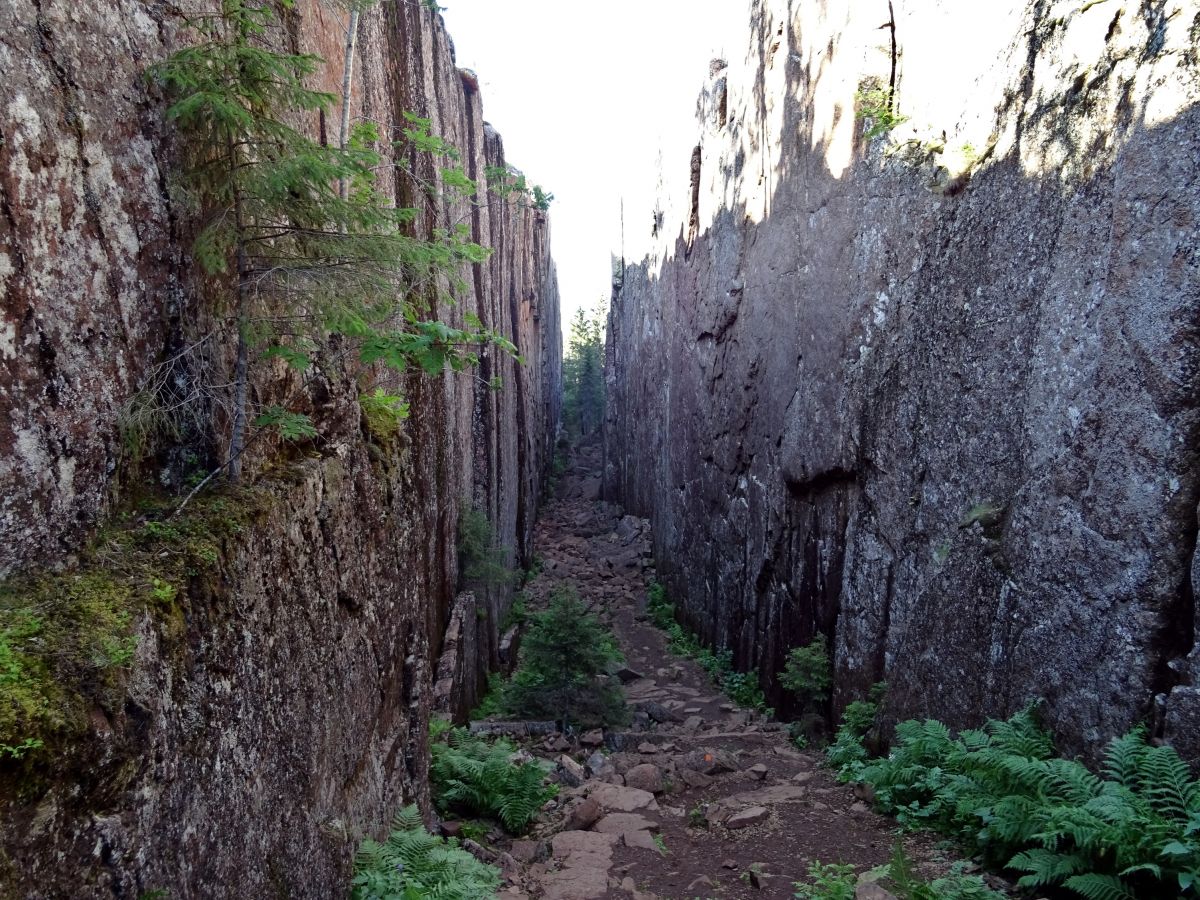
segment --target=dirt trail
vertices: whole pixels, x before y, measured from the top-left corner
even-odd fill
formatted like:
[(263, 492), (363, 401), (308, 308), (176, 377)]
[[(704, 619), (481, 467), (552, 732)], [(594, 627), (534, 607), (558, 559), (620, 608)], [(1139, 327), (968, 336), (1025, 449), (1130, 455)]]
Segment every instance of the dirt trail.
[[(536, 547), (544, 567), (526, 589), (536, 609), (560, 582), (568, 582), (612, 624), (627, 659), (626, 691), (636, 719), (627, 731), (551, 737), (532, 746), (533, 753), (557, 761), (564, 788), (546, 824), (510, 849), (521, 865), (520, 885), (501, 897), (543, 897), (547, 900), (590, 900), (594, 898), (791, 898), (793, 881), (803, 878), (811, 861), (849, 863), (863, 871), (887, 861), (897, 838), (894, 823), (871, 812), (849, 787), (837, 784), (817, 753), (798, 751), (780, 725), (732, 705), (694, 662), (670, 654), (663, 633), (639, 618), (652, 575), (648, 524), (598, 500), (599, 449), (585, 448), (578, 453), (537, 526)], [(927, 840), (905, 841), (919, 871), (944, 872)], [(861, 885), (860, 896), (888, 897), (877, 885)]]

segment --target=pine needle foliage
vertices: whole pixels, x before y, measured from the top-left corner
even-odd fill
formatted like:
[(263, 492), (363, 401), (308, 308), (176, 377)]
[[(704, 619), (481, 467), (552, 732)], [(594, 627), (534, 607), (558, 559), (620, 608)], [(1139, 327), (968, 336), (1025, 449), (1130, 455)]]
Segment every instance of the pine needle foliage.
[(954, 837), (986, 861), (1022, 873), (1018, 886), (1039, 891), (1061, 888), (1089, 900), (1122, 900), (1128, 898), (1195, 896), (1200, 868), (1200, 783), (1192, 779), (1186, 764), (1170, 746), (1151, 746), (1140, 728), (1110, 743), (1100, 776), (1076, 761), (1056, 757), (1051, 737), (1040, 727), (1032, 706), (1007, 721), (991, 721), (983, 728), (955, 735), (940, 721), (908, 721), (897, 726), (895, 744), (888, 758), (865, 762), (853, 760), (842, 766), (841, 777), (871, 783), (879, 809), (896, 816), (904, 825), (929, 828)]
[(500, 872), (494, 867), (483, 863), (459, 846), (457, 841), (431, 835), (425, 830), (416, 806), (410, 806), (398, 813), (387, 841), (381, 844), (370, 840), (365, 841), (356, 855), (351, 895), (352, 900), (480, 900), (493, 897), (500, 883)]
[(520, 834), (526, 830), (540, 808), (557, 793), (556, 787), (545, 784), (545, 772), (533, 761), (516, 759), (518, 751), (508, 742), (501, 740), (491, 743), (472, 736), (464, 729), (434, 729), (434, 739), (431, 745), (431, 778), (436, 802), (444, 811), (459, 810), (496, 819), (511, 833)]
[[(379, 184), (385, 170), (380, 126), (362, 122), (344, 147), (323, 146), (294, 125), (308, 114), (328, 111), (339, 98), (305, 86), (324, 61), (315, 55), (281, 52), (279, 10), (292, 8), (295, 0), (221, 0), (217, 12), (190, 20), (198, 42), (180, 50), (151, 71), (173, 101), (166, 115), (179, 128), (186, 162), (177, 182), (200, 224), (193, 252), (203, 271), (220, 283), (232, 281), (232, 304), (218, 304), (217, 315), (234, 335), (237, 352), (230, 407), (229, 478), (237, 480), (247, 439), (249, 366), (252, 353), (278, 358), (300, 371), (307, 370), (329, 337), (339, 336), (363, 364), (403, 371), (411, 367), (430, 375), (473, 365), (479, 346), (491, 344), (515, 355), (515, 346), (474, 319), (464, 330), (425, 316), (441, 298), (452, 298), (462, 267), (486, 261), (490, 251), (470, 241), (467, 225), (436, 229), (428, 239), (417, 234), (418, 209), (396, 206)], [(470, 196), (475, 185), (463, 174), (452, 147), (428, 132), (429, 121), (409, 114), (398, 146), (448, 160), (440, 176), (446, 192)], [(302, 414), (269, 410), (253, 422), (260, 427), (289, 425), (285, 437), (312, 437), (311, 431), (297, 426)], [(412, 172), (400, 165), (392, 173), (399, 177)]]
[(585, 605), (571, 587), (561, 586), (553, 593), (548, 610), (533, 616), (522, 642), (519, 667), (504, 690), (503, 707), (512, 715), (530, 718), (551, 718), (563, 723), (590, 727), (627, 722), (628, 714), (623, 691), (609, 670), (623, 659), (612, 634)]
[(570, 332), (563, 361), (563, 415), (565, 428), (575, 440), (582, 440), (598, 432), (603, 421), (605, 402), (603, 344), (605, 308), (602, 304), (590, 311), (579, 309), (571, 323)]
[(510, 583), (515, 577), (513, 571), (506, 563), (508, 553), (505, 548), (499, 545), (495, 532), (486, 514), (477, 509), (465, 509), (461, 514), (458, 532), (458, 545), (459, 567), (465, 586), (475, 588), (486, 588)]

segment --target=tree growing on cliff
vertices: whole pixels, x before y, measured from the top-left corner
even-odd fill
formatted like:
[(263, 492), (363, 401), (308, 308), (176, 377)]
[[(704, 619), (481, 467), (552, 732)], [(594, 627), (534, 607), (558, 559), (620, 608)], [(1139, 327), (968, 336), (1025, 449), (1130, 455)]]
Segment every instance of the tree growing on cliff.
[(563, 366), (564, 392), (564, 420), (569, 433), (580, 441), (599, 431), (603, 420), (605, 399), (603, 361), (604, 308), (602, 303), (592, 310), (579, 309), (573, 319)]
[[(295, 0), (222, 0), (219, 11), (191, 21), (201, 40), (177, 52), (152, 71), (174, 99), (167, 116), (181, 129), (187, 161), (179, 181), (202, 223), (193, 248), (202, 270), (221, 284), (232, 283), (231, 300), (217, 304), (217, 318), (235, 346), (228, 404), (229, 451), (220, 468), (237, 481), (251, 425), (276, 428), (289, 439), (316, 435), (309, 417), (280, 405), (252, 410), (249, 393), (251, 356), (276, 357), (301, 372), (309, 369), (322, 345), (334, 336), (341, 338), (339, 352), (355, 354), (361, 363), (440, 374), (448, 363), (456, 371), (476, 362), (478, 347), (490, 343), (515, 354), (513, 344), (470, 318), (462, 329), (428, 316), (465, 266), (486, 261), (490, 251), (470, 241), (467, 225), (435, 230), (429, 238), (418, 236), (417, 209), (396, 206), (376, 185), (385, 160), (374, 148), (382, 141), (378, 127), (366, 122), (354, 128), (344, 145), (329, 148), (291, 124), (307, 113), (326, 112), (339, 98), (305, 86), (323, 60), (310, 54), (281, 53), (277, 8), (290, 9)], [(429, 132), (429, 121), (408, 115), (399, 145), (450, 160), (441, 172), (444, 184), (469, 196), (475, 188), (457, 165), (454, 149)]]

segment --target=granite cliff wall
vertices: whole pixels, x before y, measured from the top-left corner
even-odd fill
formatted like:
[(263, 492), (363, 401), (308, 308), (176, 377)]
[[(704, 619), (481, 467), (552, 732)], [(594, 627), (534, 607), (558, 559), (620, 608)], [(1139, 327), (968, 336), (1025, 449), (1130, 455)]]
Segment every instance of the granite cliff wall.
[[(688, 624), (761, 674), (774, 700), (784, 702), (775, 679), (789, 648), (826, 633), (834, 652), (836, 708), (886, 679), (891, 717), (934, 715), (961, 727), (1043, 698), (1065, 751), (1094, 752), (1102, 741), (1142, 720), (1200, 759), (1195, 660), (1197, 502), (1200, 497), (1200, 355), (1200, 62), (1200, 8), (1193, 2), (955, 4), (935, 0), (864, 3), (753, 2), (747, 56), (715, 61), (698, 107), (699, 137), (690, 158), (673, 159), (646, 231), (646, 259), (629, 263), (615, 281), (607, 346), (606, 494), (653, 520), (658, 568)], [(884, 114), (893, 85), (899, 122)]]
[[(524, 364), (492, 351), (472, 373), (403, 380), (412, 415), (391, 440), (373, 434), (354, 399), (365, 380), (384, 375), (329, 361), (303, 380), (271, 362), (254, 363), (251, 392), (260, 405), (287, 399), (312, 417), (321, 437), (296, 447), (259, 440), (247, 456), (246, 489), (198, 500), (178, 522), (188, 556), (164, 611), (128, 599), (139, 588), (113, 547), (139, 548), (148, 535), (137, 529), (147, 492), (178, 487), (181, 448), (162, 441), (132, 463), (119, 424), (135, 397), (206, 328), (204, 289), (189, 255), (192, 224), (173, 187), (179, 140), (164, 123), (165, 101), (144, 72), (187, 39), (181, 15), (206, 8), (130, 0), (17, 0), (0, 8), (0, 214), (0, 574), (0, 625), (9, 626), (35, 589), (52, 604), (75, 602), (77, 586), (104, 584), (135, 611), (136, 652), (119, 671), (77, 672), (79, 683), (62, 685), (63, 715), (51, 722), (42, 751), (0, 762), (0, 897), (136, 897), (163, 888), (173, 897), (330, 897), (344, 894), (355, 843), (367, 834), (379, 835), (401, 804), (428, 801), (425, 739), (438, 657), (459, 587), (457, 528), (466, 508), (484, 512), (510, 564), (528, 561), (534, 519), (558, 424), (560, 339), (557, 289), (546, 214), (514, 201), (424, 202), (420, 229), (467, 222), (474, 240), (496, 252), (466, 278), (456, 306), (437, 311), (455, 323), (472, 314), (516, 343)], [(467, 175), (486, 183), (485, 167), (505, 164), (501, 138), (483, 121), (478, 83), (458, 70), (441, 19), (420, 2), (376, 4), (361, 18), (353, 113), (389, 123), (408, 110), (432, 119), (431, 130), (460, 147)], [(316, 87), (340, 93), (345, 12), (340, 4), (303, 0), (284, 17), (280, 43), (328, 59)], [(478, 642), (459, 663), (451, 703), (468, 706), (496, 653), (497, 629), (511, 599), (511, 584), (476, 591)], [(219, 382), (232, 361), (226, 348), (191, 357), (184, 375)], [(299, 124), (330, 140), (338, 125), (315, 115)], [(219, 426), (211, 456), (225, 452)], [(397, 179), (398, 200), (413, 203)]]

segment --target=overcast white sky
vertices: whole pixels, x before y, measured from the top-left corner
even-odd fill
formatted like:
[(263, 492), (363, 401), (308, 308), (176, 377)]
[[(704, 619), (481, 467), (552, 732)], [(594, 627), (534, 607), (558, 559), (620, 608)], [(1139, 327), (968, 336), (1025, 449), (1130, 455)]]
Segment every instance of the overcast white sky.
[(556, 196), (551, 209), (553, 253), (558, 265), (566, 324), (579, 306), (592, 306), (610, 293), (609, 251), (618, 244), (621, 196), (627, 196), (625, 225), (649, 231), (660, 147), (668, 164), (686, 172), (697, 129), (694, 122), (695, 101), (706, 80), (711, 58), (742, 52), (749, 0), (609, 0), (597, 4), (556, 0), (442, 0), (446, 23), (455, 43), (458, 66), (473, 69), (480, 77), (485, 118), (503, 135), (508, 161)]

